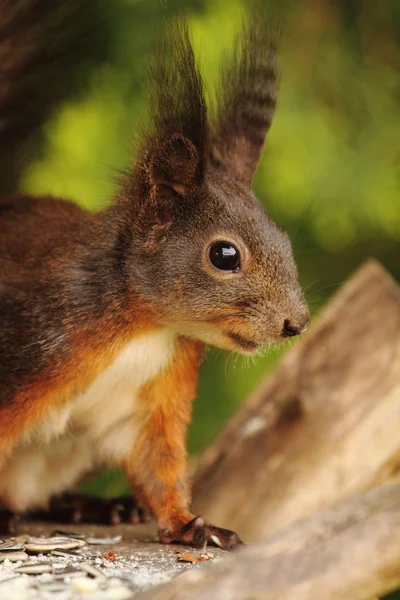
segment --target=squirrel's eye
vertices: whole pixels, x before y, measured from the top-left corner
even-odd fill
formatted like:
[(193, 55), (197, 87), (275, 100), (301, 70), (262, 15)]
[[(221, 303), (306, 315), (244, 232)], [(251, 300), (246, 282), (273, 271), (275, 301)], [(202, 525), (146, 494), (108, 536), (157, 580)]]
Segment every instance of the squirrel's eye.
[(240, 267), (240, 254), (237, 248), (232, 243), (224, 241), (216, 242), (211, 245), (209, 252), (210, 263), (217, 269), (225, 271), (237, 271)]

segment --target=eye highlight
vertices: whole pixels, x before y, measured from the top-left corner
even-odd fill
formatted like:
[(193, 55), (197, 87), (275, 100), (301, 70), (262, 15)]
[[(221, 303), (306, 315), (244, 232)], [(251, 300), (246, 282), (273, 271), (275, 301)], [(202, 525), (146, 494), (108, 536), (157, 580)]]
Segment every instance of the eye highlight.
[(214, 242), (210, 247), (209, 252), (209, 260), (214, 267), (219, 270), (229, 272), (237, 272), (240, 268), (240, 252), (231, 242), (223, 241)]

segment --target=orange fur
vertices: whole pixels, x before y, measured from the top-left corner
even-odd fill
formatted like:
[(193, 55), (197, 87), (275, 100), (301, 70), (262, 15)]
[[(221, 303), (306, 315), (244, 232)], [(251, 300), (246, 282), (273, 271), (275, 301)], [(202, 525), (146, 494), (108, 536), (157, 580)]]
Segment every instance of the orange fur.
[(71, 397), (84, 390), (103, 371), (109, 366), (125, 344), (142, 334), (157, 329), (149, 318), (143, 315), (135, 325), (135, 329), (121, 332), (118, 337), (114, 335), (114, 330), (109, 328), (106, 323), (99, 328), (95, 346), (93, 342), (93, 336), (87, 336), (82, 332), (76, 332), (71, 339), (71, 361), (67, 364), (61, 364), (56, 374), (46, 380), (46, 374), (16, 395), (13, 402), (0, 408), (0, 465), (6, 459), (20, 435), (35, 425), (48, 410), (61, 405)]
[(202, 344), (185, 338), (180, 340), (174, 358), (168, 368), (141, 389), (139, 395), (139, 432), (134, 448), (122, 465), (131, 484), (140, 498), (141, 502), (154, 514), (160, 527), (170, 529), (178, 528), (193, 519), (193, 515), (189, 512), (190, 495), (186, 474), (186, 431), (191, 418), (192, 404), (196, 392), (197, 378), (202, 356)]

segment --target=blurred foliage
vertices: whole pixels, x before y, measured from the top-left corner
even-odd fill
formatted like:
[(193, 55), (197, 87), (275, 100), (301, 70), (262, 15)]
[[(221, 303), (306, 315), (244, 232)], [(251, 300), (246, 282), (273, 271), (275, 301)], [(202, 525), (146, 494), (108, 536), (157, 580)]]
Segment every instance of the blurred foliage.
[[(291, 235), (302, 279), (314, 312), (357, 266), (369, 256), (375, 256), (400, 280), (399, 242), (400, 238), (400, 76), (400, 3), (396, 0), (369, 1), (353, 0), (286, 0), (279, 3), (283, 24), (281, 51), (282, 80), (279, 107), (256, 179), (256, 193), (268, 211)], [(117, 184), (118, 170), (131, 162), (131, 140), (140, 123), (146, 120), (146, 73), (155, 39), (164, 18), (178, 12), (183, 6), (190, 17), (194, 41), (211, 99), (215, 93), (219, 65), (230, 48), (247, 3), (243, 0), (188, 0), (184, 3), (171, 0), (166, 5), (152, 0), (114, 0), (107, 19), (108, 57), (95, 65), (83, 93), (65, 103), (46, 126), (44, 147), (33, 162), (27, 166), (23, 181), (24, 190), (36, 193), (51, 193), (76, 200), (92, 210), (101, 207), (111, 200)], [(189, 443), (190, 452), (198, 452), (217, 434), (222, 424), (263, 376), (284, 349), (279, 348), (248, 364), (246, 359), (211, 350), (204, 365)], [(110, 473), (89, 488), (112, 494), (121, 491), (121, 479)]]

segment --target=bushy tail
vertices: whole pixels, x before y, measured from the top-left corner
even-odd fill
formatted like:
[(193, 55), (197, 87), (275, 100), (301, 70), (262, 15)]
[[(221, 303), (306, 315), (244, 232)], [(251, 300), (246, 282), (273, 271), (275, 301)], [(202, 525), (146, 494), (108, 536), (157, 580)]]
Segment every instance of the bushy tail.
[(103, 22), (99, 0), (0, 0), (0, 193), (16, 191), (22, 165), (26, 162), (29, 142), (64, 96), (74, 90), (82, 61), (82, 57), (94, 56), (93, 48), (99, 47), (98, 38), (100, 30), (99, 19)]

